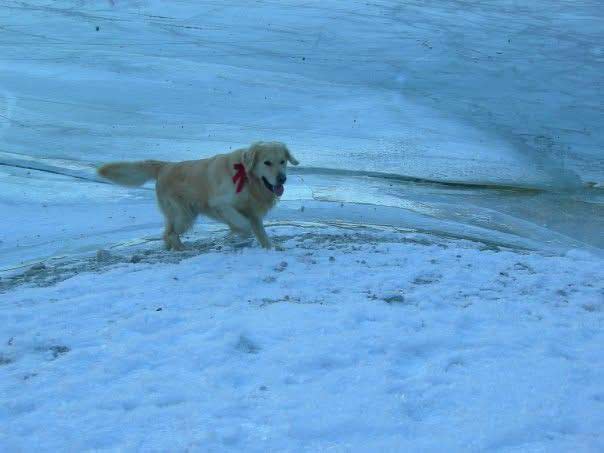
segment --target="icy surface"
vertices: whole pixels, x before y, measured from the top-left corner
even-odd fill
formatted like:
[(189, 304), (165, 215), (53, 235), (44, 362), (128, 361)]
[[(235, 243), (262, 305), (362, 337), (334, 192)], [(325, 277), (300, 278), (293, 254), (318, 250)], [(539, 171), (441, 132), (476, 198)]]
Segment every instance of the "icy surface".
[[(95, 258), (108, 263), (102, 273), (84, 273), (49, 287), (33, 288), (21, 286), (8, 293), (0, 310), (0, 440), (4, 451), (101, 449), (159, 451), (443, 451), (602, 451), (604, 407), (603, 261), (579, 250), (559, 257), (489, 249), (467, 242), (440, 240), (425, 235), (310, 226), (306, 228), (278, 227), (269, 229), (286, 251), (273, 252), (200, 241), (210, 247), (205, 253), (170, 263), (175, 254), (150, 250), (135, 264), (111, 264), (110, 253)], [(51, 276), (54, 267), (31, 271)]]
[(248, 144), (250, 136), (284, 138), (298, 149), (306, 165), (370, 169), (438, 179), (523, 184), (573, 184), (577, 178), (602, 182), (602, 75), (604, 68), (602, 13), (600, 2), (533, 2), (525, 7), (511, 0), (491, 4), (450, 1), (426, 2), (255, 2), (242, 9), (241, 1), (199, 2), (7, 2), (1, 8), (3, 27), (1, 86), (4, 143), (10, 151), (43, 157), (67, 157), (95, 162), (112, 156), (141, 157), (150, 153), (181, 158), (213, 153), (226, 145)]
[[(546, 188), (556, 196), (517, 197), (496, 192), (475, 194), (431, 186), (403, 187), (392, 196), (404, 200), (409, 192), (450, 221), (473, 224), (474, 220), (502, 214), (526, 221), (528, 237), (533, 224), (542, 229), (541, 243), (552, 241), (546, 230), (552, 230), (587, 244), (602, 247), (604, 170), (602, 121), (604, 58), (603, 11), (598, 1), (557, 2), (470, 2), (454, 1), (412, 2), (180, 1), (39, 1), (5, 1), (0, 7), (2, 34), (0, 45), (0, 194), (12, 204), (14, 184), (26, 187), (33, 183), (14, 171), (17, 166), (91, 178), (95, 164), (114, 159), (160, 158), (177, 160), (207, 156), (260, 139), (281, 139), (290, 144), (310, 176), (313, 169), (339, 169), (363, 174), (370, 171), (439, 181)], [(364, 193), (364, 201), (381, 206), (387, 201), (383, 190), (364, 191), (366, 181), (341, 179), (320, 195), (339, 202), (342, 193)], [(56, 194), (50, 184), (47, 191), (55, 200), (98, 189), (88, 186)], [(495, 230), (507, 227), (498, 218), (488, 228)], [(585, 189), (592, 182), (600, 188)]]

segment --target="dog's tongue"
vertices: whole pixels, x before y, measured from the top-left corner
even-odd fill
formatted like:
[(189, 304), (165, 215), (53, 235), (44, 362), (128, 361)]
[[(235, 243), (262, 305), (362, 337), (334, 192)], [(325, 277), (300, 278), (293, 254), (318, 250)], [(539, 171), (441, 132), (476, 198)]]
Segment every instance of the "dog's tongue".
[(278, 185), (274, 186), (274, 192), (277, 196), (281, 197), (284, 192), (284, 186), (282, 185)]

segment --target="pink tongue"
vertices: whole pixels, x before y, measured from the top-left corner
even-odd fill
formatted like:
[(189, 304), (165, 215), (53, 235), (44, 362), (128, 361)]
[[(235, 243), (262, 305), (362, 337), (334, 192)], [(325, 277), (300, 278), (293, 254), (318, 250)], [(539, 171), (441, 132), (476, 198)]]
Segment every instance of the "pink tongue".
[(278, 185), (274, 186), (274, 191), (276, 195), (280, 197), (284, 192), (284, 186), (282, 185)]

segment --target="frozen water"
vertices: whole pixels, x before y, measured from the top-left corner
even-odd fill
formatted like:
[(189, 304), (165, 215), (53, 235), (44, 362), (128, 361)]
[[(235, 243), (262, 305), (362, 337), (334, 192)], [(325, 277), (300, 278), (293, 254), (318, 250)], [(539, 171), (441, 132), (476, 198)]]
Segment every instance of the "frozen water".
[(3, 7), (3, 106), (5, 146), (23, 154), (93, 161), (112, 156), (136, 157), (154, 154), (177, 157), (212, 153), (226, 144), (239, 145), (255, 137), (273, 136), (291, 141), (308, 165), (370, 169), (436, 179), (558, 185), (579, 179), (601, 181), (603, 47), (602, 12), (598, 2), (561, 3), (535, 2), (523, 7), (513, 0), (492, 4), (449, 1), (426, 2), (320, 2), (256, 2), (243, 8), (241, 2), (97, 2), (85, 3), (59, 2), (7, 2)]
[[(520, 219), (601, 248), (602, 188), (585, 188), (586, 183), (602, 184), (604, 171), (602, 117), (603, 35), (599, 2), (532, 2), (529, 6), (507, 1), (491, 4), (450, 1), (422, 2), (239, 2), (29, 1), (7, 1), (0, 8), (2, 25), (0, 89), (0, 164), (25, 166), (91, 177), (94, 164), (111, 159), (167, 158), (176, 160), (206, 156), (263, 138), (286, 140), (312, 175), (319, 167), (365, 173), (369, 171), (431, 180), (519, 187), (547, 188), (563, 195), (522, 197), (520, 209), (514, 193), (467, 196), (469, 191), (420, 186), (402, 187), (395, 196), (404, 198), (409, 190), (429, 204), (446, 200), (447, 212), (466, 212), (447, 219), (464, 223), (465, 216), (485, 218), (485, 208)], [(339, 188), (358, 187), (362, 180), (341, 178)], [(384, 205), (383, 192), (374, 190), (372, 204)], [(52, 197), (74, 196), (75, 189)], [(330, 199), (348, 190), (333, 190)], [(3, 189), (3, 199), (16, 200)]]

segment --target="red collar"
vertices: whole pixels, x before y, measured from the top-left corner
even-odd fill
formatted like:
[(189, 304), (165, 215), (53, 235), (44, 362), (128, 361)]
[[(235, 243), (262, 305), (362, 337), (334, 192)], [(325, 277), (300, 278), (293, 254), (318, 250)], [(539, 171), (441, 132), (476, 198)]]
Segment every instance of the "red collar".
[(247, 178), (246, 171), (244, 165), (240, 163), (238, 163), (233, 166), (236, 171), (235, 175), (232, 178), (233, 183), (236, 184), (236, 193), (240, 193), (243, 189), (243, 187)]

